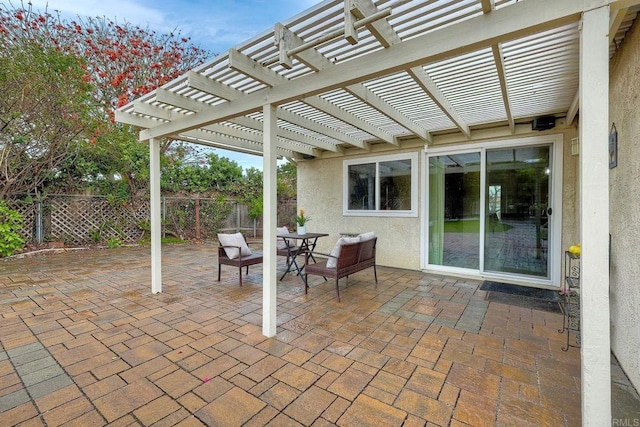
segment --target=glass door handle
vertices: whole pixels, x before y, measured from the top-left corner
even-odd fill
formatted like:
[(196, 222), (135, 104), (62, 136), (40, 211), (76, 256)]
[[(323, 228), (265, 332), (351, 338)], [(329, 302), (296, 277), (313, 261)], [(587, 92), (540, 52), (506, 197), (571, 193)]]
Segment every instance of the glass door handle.
[(546, 212), (548, 216), (552, 215), (552, 208), (550, 207), (549, 206), (546, 210)]

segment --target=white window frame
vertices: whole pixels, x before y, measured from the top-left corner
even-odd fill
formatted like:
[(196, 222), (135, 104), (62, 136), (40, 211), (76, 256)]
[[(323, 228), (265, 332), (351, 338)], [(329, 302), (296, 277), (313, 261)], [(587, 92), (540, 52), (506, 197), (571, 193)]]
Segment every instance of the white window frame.
[[(347, 160), (343, 161), (343, 216), (397, 217), (418, 217), (419, 192), (418, 188), (419, 182), (419, 153), (417, 152), (390, 155), (370, 157)], [(379, 165), (385, 161), (410, 160), (411, 164), (411, 210), (348, 210), (349, 202), (349, 166), (356, 165), (375, 163), (376, 167), (376, 176), (375, 191), (376, 203), (380, 202), (380, 180)]]

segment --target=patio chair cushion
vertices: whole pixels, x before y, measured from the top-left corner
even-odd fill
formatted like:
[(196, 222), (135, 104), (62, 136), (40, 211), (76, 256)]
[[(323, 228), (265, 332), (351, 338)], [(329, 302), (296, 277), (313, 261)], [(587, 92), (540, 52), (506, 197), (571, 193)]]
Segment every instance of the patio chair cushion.
[[(228, 258), (233, 259), (238, 258), (241, 253), (243, 257), (244, 256), (248, 256), (252, 253), (245, 240), (242, 234), (238, 232), (239, 233), (229, 234), (218, 233), (218, 239), (220, 243), (224, 248), (226, 254)], [(236, 248), (237, 247), (240, 247), (240, 251)], [(229, 247), (231, 246), (236, 246), (234, 247)]]
[(329, 268), (335, 268), (337, 265), (337, 259), (340, 255), (342, 245), (345, 244), (357, 243), (361, 241), (359, 237), (341, 237), (337, 242), (330, 253), (331, 257), (327, 260), (326, 267)]
[[(277, 249), (282, 250), (287, 248), (287, 245), (283, 238), (278, 238), (277, 241)], [(283, 234), (288, 234), (289, 232), (288, 228), (285, 226), (281, 227), (277, 227), (276, 232), (277, 230), (276, 235), (279, 236)]]
[(376, 237), (375, 234), (375, 232), (371, 231), (369, 232), (367, 232), (359, 234), (358, 236), (362, 242), (370, 240)]

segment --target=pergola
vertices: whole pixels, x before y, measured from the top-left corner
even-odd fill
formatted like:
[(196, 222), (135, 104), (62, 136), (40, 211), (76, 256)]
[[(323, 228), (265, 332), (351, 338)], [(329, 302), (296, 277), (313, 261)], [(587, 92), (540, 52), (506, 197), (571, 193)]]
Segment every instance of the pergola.
[(264, 188), (264, 267), (263, 334), (276, 335), (276, 158), (285, 157), (295, 161), (369, 152), (383, 147), (391, 149), (481, 138), (487, 128), (507, 136), (531, 130), (531, 119), (543, 116), (564, 117), (568, 126), (579, 118), (582, 263), (582, 363), (583, 423), (601, 425), (610, 423), (609, 323), (608, 284), (608, 113), (609, 59), (640, 10), (639, 0), (326, 0), (154, 91), (117, 110), (115, 120), (142, 128), (140, 140), (150, 142), (151, 163), (152, 293), (161, 292), (159, 139), (168, 138), (263, 156)]

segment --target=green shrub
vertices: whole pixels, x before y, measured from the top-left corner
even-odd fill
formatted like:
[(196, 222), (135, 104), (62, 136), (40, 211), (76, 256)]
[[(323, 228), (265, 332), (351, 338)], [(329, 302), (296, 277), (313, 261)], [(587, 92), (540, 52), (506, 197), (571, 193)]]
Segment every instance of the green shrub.
[(94, 229), (89, 232), (90, 236), (94, 243), (100, 243), (102, 239), (102, 234), (100, 230)]
[(4, 201), (0, 201), (0, 257), (10, 256), (22, 248), (25, 242), (24, 238), (21, 237), (17, 231), (22, 228), (23, 219), (23, 215), (16, 211), (9, 208)]
[(119, 237), (112, 237), (107, 240), (107, 247), (110, 249), (118, 248), (118, 247), (122, 246), (123, 242), (122, 241)]

